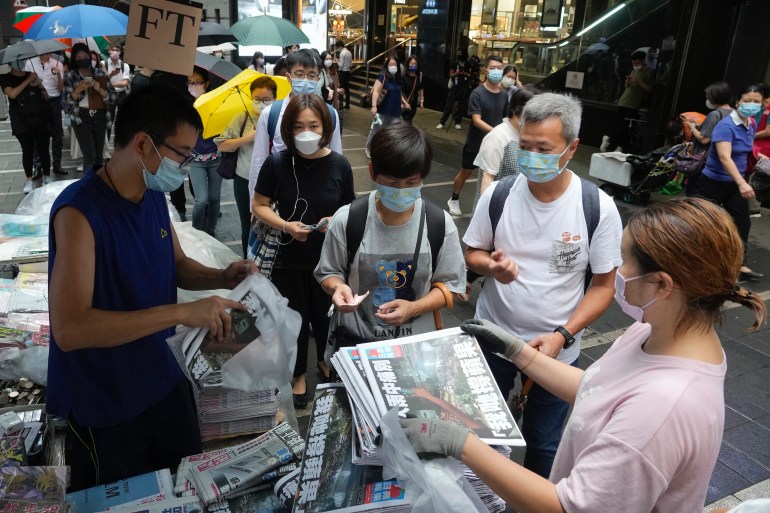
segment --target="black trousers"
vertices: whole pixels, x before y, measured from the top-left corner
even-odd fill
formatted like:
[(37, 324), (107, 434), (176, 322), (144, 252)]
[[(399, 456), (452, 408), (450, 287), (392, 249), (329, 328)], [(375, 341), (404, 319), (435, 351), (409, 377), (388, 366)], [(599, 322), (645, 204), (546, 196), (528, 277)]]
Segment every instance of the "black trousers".
[[(51, 110), (51, 158), (54, 168), (59, 168), (61, 165), (63, 142), (62, 110), (61, 97), (48, 98), (48, 102)], [(37, 146), (35, 147), (34, 164), (36, 167), (41, 164)]]
[(289, 302), (288, 306), (299, 313), (302, 319), (302, 323), (297, 342), (298, 348), (297, 359), (294, 372), (294, 377), (300, 376), (306, 373), (307, 366), (310, 326), (312, 324), (318, 362), (323, 360), (325, 348), (327, 343), (330, 320), (327, 314), (332, 303), (331, 298), (322, 288), (313, 275), (313, 270), (286, 270), (273, 268), (271, 280), (278, 290)]
[(635, 120), (639, 118), (639, 110), (632, 109), (624, 107), (617, 107), (614, 129), (610, 137), (610, 145), (608, 151), (612, 151), (619, 146), (622, 147), (625, 153), (633, 152), (634, 148), (631, 147), (631, 141), (629, 135), (628, 119), (633, 119)]
[(748, 200), (742, 197), (739, 191), (737, 184), (733, 181), (726, 182), (714, 180), (702, 174), (699, 177), (698, 189), (695, 195), (705, 198), (722, 207), (730, 214), (738, 230), (740, 236), (744, 243), (744, 261), (748, 248), (748, 238), (751, 226), (751, 220), (749, 210)]
[[(349, 71), (340, 71), (338, 72), (339, 76), (340, 87), (344, 89), (345, 93), (345, 101), (344, 105), (348, 107), (350, 106), (350, 86), (349, 84), (351, 72)], [(340, 109), (344, 108), (343, 107), (343, 101), (339, 101)]]
[(45, 176), (49, 176), (51, 168), (51, 160), (49, 151), (48, 151), (51, 133), (47, 131), (35, 131), (15, 135), (21, 146), (22, 152), (22, 163), (25, 174), (28, 179), (33, 177), (35, 149), (38, 148), (41, 167)]
[[(114, 125), (116, 117), (116, 111), (120, 106), (120, 105), (127, 96), (128, 94), (126, 90), (119, 92), (118, 91), (116, 101), (109, 105), (109, 111), (111, 120)], [(111, 137), (111, 128), (108, 128), (107, 135), (108, 141)]]
[(136, 417), (119, 425), (103, 428), (93, 428), (78, 425), (70, 418), (68, 422), (68, 450), (67, 463), (71, 468), (71, 483), (69, 491), (75, 491), (166, 468), (176, 469), (181, 458), (202, 452), (199, 426), (192, 391), (186, 378), (182, 377), (177, 385), (168, 396)]
[(440, 120), (440, 124), (444, 124), (448, 121), (453, 109), (455, 101), (459, 101), (459, 107), (454, 116), (455, 124), (460, 124), (464, 115), (467, 114), (468, 108), (468, 95), (463, 87), (455, 86), (448, 90), (447, 100), (445, 108)]
[(103, 164), (103, 155), (106, 135), (107, 123), (107, 110), (101, 110), (89, 111), (88, 109), (80, 108), (80, 117), (81, 123), (73, 126), (78, 143), (83, 154), (83, 173), (88, 172), (93, 166), (100, 168)]

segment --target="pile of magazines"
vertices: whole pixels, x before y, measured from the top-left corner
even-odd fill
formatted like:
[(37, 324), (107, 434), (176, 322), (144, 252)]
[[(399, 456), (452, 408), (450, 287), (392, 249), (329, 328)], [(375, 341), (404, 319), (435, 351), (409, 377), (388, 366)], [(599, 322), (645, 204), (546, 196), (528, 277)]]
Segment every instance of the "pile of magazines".
[(9, 463), (9, 466), (0, 467), (0, 511), (22, 513), (66, 513), (71, 509), (65, 501), (65, 495), (69, 477), (69, 468), (65, 466), (17, 466)]
[[(469, 428), (483, 441), (505, 455), (510, 455), (510, 446), (524, 446), (525, 442), (495, 381), (475, 338), (456, 328), (392, 340), (362, 344), (352, 348), (342, 348), (332, 357), (332, 362), (347, 390), (355, 426), (352, 442), (353, 463), (368, 465), (381, 464), (375, 439), (381, 416), (394, 407), (398, 409), (400, 418), (442, 419)], [(505, 509), (505, 503), (469, 470), (465, 468), (466, 477), (490, 511), (496, 513)]]
[(208, 505), (232, 499), (261, 490), (272, 488), (277, 480), (297, 470), (304, 451), (305, 443), (298, 433), (286, 423), (282, 423), (261, 436), (240, 445), (186, 457), (181, 461), (177, 471), (174, 492), (179, 495), (198, 497), (204, 504)]

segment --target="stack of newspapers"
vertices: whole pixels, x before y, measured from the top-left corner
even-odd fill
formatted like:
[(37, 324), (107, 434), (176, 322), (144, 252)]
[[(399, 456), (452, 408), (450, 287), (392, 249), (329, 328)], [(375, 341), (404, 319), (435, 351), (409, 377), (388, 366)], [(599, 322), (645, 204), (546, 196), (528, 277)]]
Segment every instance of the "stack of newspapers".
[(280, 395), (276, 389), (249, 391), (228, 389), (223, 386), (223, 368), (227, 362), (261, 335), (259, 313), (265, 311), (260, 305), (259, 293), (256, 289), (254, 280), (246, 279), (228, 296), (246, 307), (244, 311), (232, 310), (230, 314), (232, 319), (232, 331), (230, 336), (222, 340), (210, 336), (207, 327), (182, 331), (167, 341), (189, 378), (196, 384), (199, 391), (198, 403), (202, 437), (204, 441), (263, 432), (276, 426)]
[(240, 445), (186, 457), (181, 462), (177, 470), (174, 491), (177, 495), (198, 497), (204, 504), (209, 505), (249, 494), (254, 492), (273, 488), (275, 481), (297, 470), (304, 451), (304, 442), (298, 433), (286, 423), (282, 423), (261, 436)]
[(398, 513), (411, 511), (411, 498), (409, 490), (402, 486), (395, 480), (384, 480), (382, 474), (382, 467), (378, 466), (353, 464), (350, 440), (354, 430), (354, 422), (347, 392), (341, 383), (318, 385), (316, 390), (312, 416), (309, 423), (305, 454), (297, 481), (293, 512), (298, 513), (353, 512), (357, 513), (376, 512)]
[[(498, 387), (474, 337), (456, 328), (392, 340), (362, 344), (352, 348), (342, 348), (332, 357), (332, 362), (347, 390), (356, 428), (352, 442), (353, 461), (358, 464), (375, 465), (380, 463), (375, 437), (381, 416), (394, 407), (398, 409), (400, 418), (442, 419), (469, 428), (483, 441), (505, 455), (510, 455), (510, 446), (524, 446), (525, 442)], [(504, 503), (466, 467), (466, 476), (491, 513), (505, 510)]]

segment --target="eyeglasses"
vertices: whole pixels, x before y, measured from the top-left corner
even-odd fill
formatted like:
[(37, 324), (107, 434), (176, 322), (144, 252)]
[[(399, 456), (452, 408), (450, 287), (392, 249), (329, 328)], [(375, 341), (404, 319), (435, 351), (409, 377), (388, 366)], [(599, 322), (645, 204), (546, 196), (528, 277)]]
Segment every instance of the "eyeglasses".
[(261, 103), (267, 106), (272, 104), (274, 100), (273, 98), (252, 98), (252, 101), (255, 102)]
[(190, 167), (189, 166), (199, 155), (193, 150), (188, 154), (184, 154), (172, 146), (161, 140), (157, 137), (151, 134), (147, 134), (153, 139), (159, 142), (160, 145), (170, 150), (183, 159), (181, 162), (178, 162), (180, 168)]
[(319, 78), (319, 74), (315, 72), (310, 72), (306, 73), (301, 70), (297, 70), (291, 74), (294, 79), (302, 80), (303, 79), (316, 80)]

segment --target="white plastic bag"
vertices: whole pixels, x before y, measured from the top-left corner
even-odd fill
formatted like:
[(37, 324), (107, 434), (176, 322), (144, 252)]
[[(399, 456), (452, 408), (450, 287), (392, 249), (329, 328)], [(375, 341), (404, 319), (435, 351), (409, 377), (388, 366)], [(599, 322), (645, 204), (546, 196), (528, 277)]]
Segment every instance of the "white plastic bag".
[(23, 377), (27, 378), (38, 384), (45, 386), (47, 385), (47, 377), (49, 348), (46, 346), (35, 346), (21, 350), (17, 348), (5, 348), (0, 351), (0, 379), (11, 380), (17, 380)]
[[(227, 246), (205, 232), (193, 228), (190, 222), (174, 222), (174, 228), (181, 247), (185, 254), (192, 259), (208, 267), (222, 269), (241, 258)], [(178, 303), (186, 303), (216, 295), (225, 297), (230, 294), (230, 290), (190, 291), (178, 289)]]
[(488, 513), (488, 510), (463, 475), (461, 464), (452, 458), (438, 459), (424, 462), (419, 459), (400, 426), (397, 408), (393, 408), (380, 420), (380, 428), (382, 432), (382, 443), (380, 454), (383, 461), (383, 479), (396, 479), (409, 490), (414, 500), (410, 513), (431, 513), (439, 511), (443, 513)]
[(77, 181), (75, 178), (70, 180), (59, 180), (35, 189), (23, 198), (17, 207), (16, 212), (17, 215), (38, 215), (49, 216), (53, 204), (56, 199), (66, 187)]

